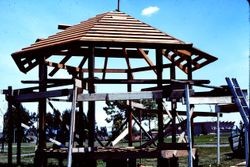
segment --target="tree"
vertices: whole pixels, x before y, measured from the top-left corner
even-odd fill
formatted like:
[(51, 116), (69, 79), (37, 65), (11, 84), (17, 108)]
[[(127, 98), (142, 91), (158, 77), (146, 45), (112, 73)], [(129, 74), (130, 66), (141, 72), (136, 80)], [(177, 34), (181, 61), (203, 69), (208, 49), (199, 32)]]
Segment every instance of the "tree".
[(125, 101), (115, 101), (113, 102), (109, 102), (106, 107), (103, 108), (108, 116), (105, 120), (106, 120), (107, 123), (111, 123), (112, 121), (112, 133), (117, 132), (120, 127), (122, 124), (125, 118), (126, 112), (126, 108), (122, 107), (125, 105)]
[[(103, 108), (108, 116), (105, 120), (109, 123), (112, 122), (112, 133), (117, 131), (120, 127), (125, 119), (126, 119), (126, 115), (129, 108), (129, 107), (126, 103), (128, 102), (124, 101), (113, 101), (115, 102), (111, 102), (107, 103), (107, 107), (105, 107)], [(138, 100), (134, 102), (140, 103), (144, 105), (146, 109), (157, 109), (157, 105), (155, 101), (151, 100), (146, 100), (142, 99), (144, 100)], [(148, 120), (149, 122), (149, 128), (151, 131), (151, 120), (155, 118), (156, 116), (156, 114), (154, 114), (146, 112), (142, 112), (141, 118), (142, 122), (144, 120)], [(140, 116), (138, 112), (136, 112), (133, 114), (137, 117), (139, 117)]]
[[(20, 104), (16, 107), (12, 107), (11, 110), (11, 115), (10, 115), (8, 110), (4, 115), (3, 130), (3, 131), (5, 138), (5, 140), (8, 139), (8, 135), (7, 134), (9, 126), (8, 121), (9, 123), (10, 117), (11, 117), (13, 121), (13, 132), (16, 128), (17, 130), (18, 124), (16, 123), (20, 122), (29, 126), (31, 126), (36, 119), (37, 121), (37, 117), (36, 113), (30, 113), (25, 107)], [(21, 136), (23, 139), (24, 135), (24, 129), (22, 129)]]
[[(82, 146), (83, 144), (83, 143), (87, 137), (88, 133), (87, 128), (87, 118), (84, 113), (77, 111), (76, 110), (75, 121), (75, 141), (78, 142), (79, 146)], [(64, 144), (68, 141), (69, 137), (69, 130), (70, 124), (71, 110), (64, 110), (62, 114), (62, 118), (59, 122), (58, 118), (59, 114), (54, 114), (54, 122), (60, 123), (60, 128), (58, 134), (56, 138), (57, 140)]]

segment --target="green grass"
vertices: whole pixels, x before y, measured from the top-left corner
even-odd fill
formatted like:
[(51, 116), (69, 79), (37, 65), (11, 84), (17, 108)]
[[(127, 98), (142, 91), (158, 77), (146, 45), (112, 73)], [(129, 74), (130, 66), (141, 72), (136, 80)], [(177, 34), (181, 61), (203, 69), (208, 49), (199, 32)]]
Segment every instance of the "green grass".
[[(200, 147), (202, 148), (197, 148), (199, 156), (199, 165), (202, 167), (217, 167), (217, 149), (216, 147), (210, 148), (206, 148)], [(243, 161), (245, 160), (243, 159), (237, 159), (235, 158), (233, 159), (226, 155), (232, 152), (229, 146), (227, 147), (221, 147), (221, 167), (227, 166), (231, 166)], [(206, 135), (202, 136), (196, 136), (194, 139), (194, 143), (197, 144), (201, 145), (208, 144), (216, 144), (217, 140), (216, 135)], [(34, 153), (35, 148), (35, 144), (24, 143), (22, 144), (22, 148), (21, 150), (22, 154)], [(141, 163), (145, 165), (154, 167), (156, 164), (157, 160), (155, 159), (138, 159), (137, 162), (138, 164)], [(21, 162), (22, 162), (22, 166), (33, 166), (34, 156), (29, 156), (27, 157), (22, 157)], [(7, 146), (4, 153), (0, 153), (0, 166), (5, 166), (7, 163)], [(182, 167), (186, 167), (187, 165), (187, 157), (184, 157), (179, 159), (179, 166)], [(49, 166), (53, 167), (54, 166), (58, 166), (58, 161), (54, 159), (49, 159), (48, 164), (49, 162)], [(221, 138), (221, 143), (226, 144), (228, 143), (228, 135), (222, 135)], [(101, 161), (97, 161), (98, 167), (104, 167), (106, 163), (100, 160)], [(119, 146), (123, 147), (127, 147), (127, 143), (122, 142)], [(16, 151), (16, 147), (14, 144), (13, 149), (13, 153), (17, 152)], [(172, 138), (166, 138), (165, 141), (170, 142)], [(14, 156), (13, 158), (13, 162), (16, 162), (16, 158)], [(133, 144), (135, 145), (139, 145), (139, 141)], [(64, 162), (65, 166), (66, 164), (66, 159)]]

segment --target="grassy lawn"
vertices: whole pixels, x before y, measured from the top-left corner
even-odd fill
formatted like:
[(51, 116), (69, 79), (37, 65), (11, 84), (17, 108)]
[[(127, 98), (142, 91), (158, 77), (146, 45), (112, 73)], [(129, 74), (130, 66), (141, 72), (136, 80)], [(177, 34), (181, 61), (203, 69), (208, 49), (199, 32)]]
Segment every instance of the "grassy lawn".
[[(198, 150), (199, 158), (199, 165), (202, 167), (216, 167), (217, 165), (217, 148), (215, 147), (210, 147), (212, 148), (206, 147), (198, 147), (197, 150)], [(232, 152), (229, 146), (225, 146), (227, 147), (221, 147), (221, 165), (219, 166), (224, 167), (224, 166), (228, 167), (234, 165), (240, 162), (244, 161), (244, 159), (240, 159), (232, 158), (229, 156), (227, 154)], [(194, 143), (200, 145), (212, 144), (216, 144), (217, 139), (215, 135), (206, 135), (204, 136), (195, 137), (194, 139)], [(21, 150), (22, 154), (27, 154), (34, 153), (35, 148), (35, 144), (24, 143), (22, 144), (22, 148)], [(21, 158), (22, 166), (33, 166), (33, 161), (34, 157), (33, 155), (29, 155)], [(138, 159), (136, 163), (141, 163), (148, 166), (156, 166), (156, 159), (141, 159), (143, 160)], [(4, 151), (5, 152), (0, 153), (0, 166), (6, 166), (3, 164), (7, 164), (7, 146)], [(179, 166), (182, 167), (186, 167), (187, 165), (187, 157), (184, 157), (179, 159)], [(221, 136), (221, 143), (224, 144), (228, 144), (228, 135), (225, 135)], [(50, 166), (57, 166), (58, 164), (56, 160), (50, 159), (49, 162)], [(104, 167), (105, 165), (106, 164), (102, 161), (98, 161), (98, 167)], [(14, 144), (13, 149), (14, 154), (16, 151), (16, 147)], [(17, 157), (13, 156), (13, 157), (13, 162), (15, 162)], [(121, 142), (121, 146), (127, 146), (126, 144), (122, 143)], [(170, 141), (170, 139), (165, 139), (165, 141)], [(139, 143), (135, 143), (136, 146)], [(63, 163), (66, 164), (66, 161)]]

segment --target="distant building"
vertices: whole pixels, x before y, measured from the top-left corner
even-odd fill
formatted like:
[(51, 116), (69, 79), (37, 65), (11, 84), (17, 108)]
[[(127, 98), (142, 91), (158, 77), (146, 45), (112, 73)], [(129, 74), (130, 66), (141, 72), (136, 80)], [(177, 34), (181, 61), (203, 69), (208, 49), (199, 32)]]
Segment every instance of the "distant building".
[[(217, 129), (217, 122), (215, 121), (213, 122), (198, 122), (194, 123), (194, 135), (196, 135), (197, 136), (202, 134), (205, 135), (213, 133), (216, 133)], [(223, 133), (231, 132), (231, 131), (233, 127), (235, 122), (231, 121), (223, 121), (221, 122), (220, 123), (220, 132)]]

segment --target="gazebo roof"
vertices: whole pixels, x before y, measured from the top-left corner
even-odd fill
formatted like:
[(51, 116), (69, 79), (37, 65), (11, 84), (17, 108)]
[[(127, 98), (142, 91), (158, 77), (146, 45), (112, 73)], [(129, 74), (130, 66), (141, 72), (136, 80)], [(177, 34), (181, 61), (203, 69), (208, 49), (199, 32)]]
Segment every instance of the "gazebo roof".
[[(38, 65), (38, 56), (41, 55), (49, 57), (55, 54), (61, 54), (68, 50), (75, 51), (71, 53), (77, 54), (81, 53), (81, 48), (84, 46), (107, 47), (134, 48), (155, 48), (166, 49), (165, 53), (167, 58), (174, 63), (186, 73), (185, 69), (182, 69), (183, 63), (189, 56), (196, 55), (192, 58), (194, 70), (198, 69), (216, 60), (216, 58), (192, 46), (192, 44), (187, 44), (182, 41), (162, 32), (157, 29), (134, 18), (129, 15), (119, 11), (113, 11), (101, 14), (73, 26), (70, 26), (59, 32), (45, 39), (41, 39), (17, 52), (13, 53), (12, 56), (20, 70), (23, 72), (27, 72)], [(172, 53), (168, 54), (171, 49)], [(202, 60), (202, 64), (198, 62)]]

